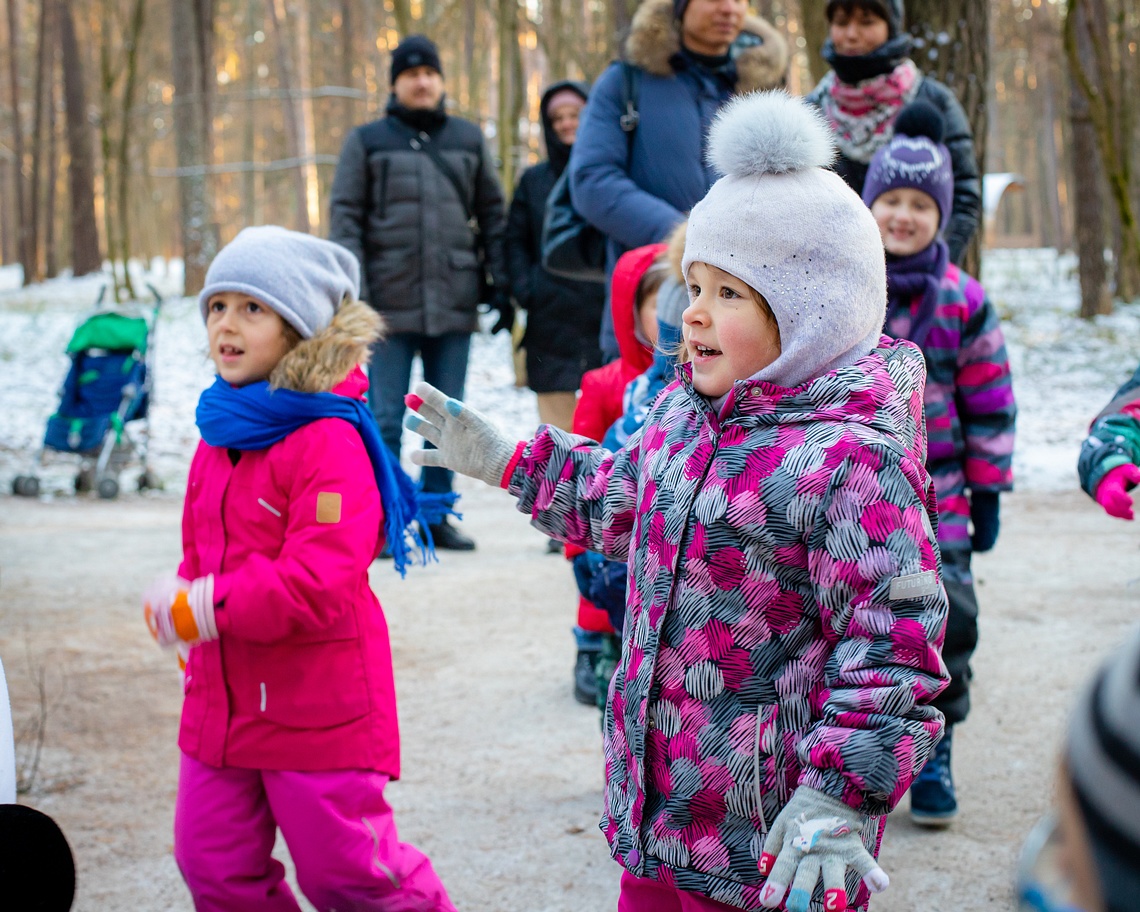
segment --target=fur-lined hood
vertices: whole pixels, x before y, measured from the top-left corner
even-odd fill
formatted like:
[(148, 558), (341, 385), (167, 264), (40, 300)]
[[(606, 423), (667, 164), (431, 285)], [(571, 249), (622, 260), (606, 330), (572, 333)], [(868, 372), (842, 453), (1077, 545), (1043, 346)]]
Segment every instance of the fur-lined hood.
[(338, 310), (329, 326), (311, 338), (300, 342), (277, 364), (269, 378), (271, 386), (301, 392), (328, 392), (342, 382), (356, 366), (368, 363), (370, 347), (382, 338), (385, 330), (383, 318), (378, 312), (363, 302), (351, 301), (343, 304)]
[[(681, 38), (672, 0), (644, 0), (634, 14), (629, 35), (624, 44), (624, 59), (652, 75), (664, 77), (673, 75), (672, 57), (681, 50)], [(743, 31), (761, 38), (761, 43), (743, 50), (735, 59), (738, 79), (737, 90), (739, 94), (780, 87), (785, 79), (789, 58), (787, 42), (773, 26), (761, 17), (751, 14), (746, 17)]]

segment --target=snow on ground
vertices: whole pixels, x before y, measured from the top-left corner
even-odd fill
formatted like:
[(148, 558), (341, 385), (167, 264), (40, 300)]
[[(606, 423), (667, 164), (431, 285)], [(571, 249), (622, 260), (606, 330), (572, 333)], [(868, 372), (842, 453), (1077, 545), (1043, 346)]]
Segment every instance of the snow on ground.
[[(1074, 488), (1077, 453), (1089, 422), (1140, 362), (1140, 302), (1118, 306), (1115, 314), (1088, 322), (1076, 317), (1079, 295), (1073, 257), (1050, 250), (993, 250), (986, 253), (982, 279), (1003, 318), (1020, 410), (1014, 474), (1020, 490), (1054, 491)], [(21, 289), (19, 267), (0, 267), (0, 368), (6, 381), (0, 385), (0, 491), (10, 491), (13, 476), (36, 471), (45, 497), (71, 495), (76, 458), (51, 452), (44, 468), (35, 466), (46, 421), (58, 404), (58, 390), (69, 365), (64, 349), (78, 322), (92, 309), (104, 282), (103, 277), (62, 278)], [(182, 298), (180, 264), (157, 261), (148, 267), (136, 263), (131, 271), (139, 288), (150, 281), (165, 298), (156, 321), (150, 446), (151, 465), (171, 492), (181, 490), (198, 436), (193, 411), (200, 391), (212, 381), (213, 369), (205, 354), (205, 334), (194, 298)], [(496, 419), (504, 431), (523, 438), (538, 424), (533, 393), (515, 386), (508, 338), (480, 333), (474, 337), (467, 387), (470, 404)], [(124, 489), (132, 488), (136, 470), (122, 475)], [(415, 443), (409, 433), (405, 439), (405, 453)], [(154, 304), (144, 293), (142, 306), (149, 310)]]

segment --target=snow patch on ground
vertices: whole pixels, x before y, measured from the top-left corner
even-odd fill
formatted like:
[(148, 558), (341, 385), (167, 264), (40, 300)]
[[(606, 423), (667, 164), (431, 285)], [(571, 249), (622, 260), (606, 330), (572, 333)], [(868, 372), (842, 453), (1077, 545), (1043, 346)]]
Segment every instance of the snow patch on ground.
[[(1003, 319), (1020, 410), (1014, 475), (1019, 490), (1069, 490), (1076, 486), (1076, 459), (1089, 422), (1140, 362), (1140, 302), (1118, 306), (1114, 314), (1086, 322), (1077, 317), (1079, 294), (1073, 257), (1050, 250), (995, 250), (986, 252), (982, 280)], [(43, 469), (35, 467), (46, 421), (58, 404), (58, 390), (70, 364), (64, 348), (76, 326), (93, 307), (106, 277), (60, 278), (21, 289), (19, 267), (0, 267), (0, 368), (6, 381), (0, 387), (0, 491), (8, 492), (14, 475), (37, 471), (45, 497), (71, 496), (76, 458), (51, 452)], [(132, 264), (132, 276), (140, 290), (149, 281), (165, 298), (155, 325), (155, 365), (151, 417), (151, 465), (172, 493), (182, 489), (197, 439), (193, 413), (200, 392), (212, 381), (213, 370), (205, 352), (205, 335), (195, 299), (181, 297), (181, 266), (177, 263)], [(474, 407), (495, 419), (506, 433), (527, 437), (538, 423), (534, 394), (515, 386), (509, 338), (484, 332), (474, 335), (467, 386), (467, 399)], [(124, 490), (131, 490), (136, 471), (123, 474)], [(409, 433), (405, 438), (405, 454), (417, 443)], [(143, 308), (152, 306), (144, 293)]]

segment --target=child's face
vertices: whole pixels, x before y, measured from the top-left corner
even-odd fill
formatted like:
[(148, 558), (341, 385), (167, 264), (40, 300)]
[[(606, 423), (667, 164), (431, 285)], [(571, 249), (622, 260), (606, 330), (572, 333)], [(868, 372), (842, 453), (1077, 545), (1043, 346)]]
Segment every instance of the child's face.
[(879, 228), (886, 252), (901, 257), (916, 254), (930, 246), (938, 234), (940, 219), (939, 207), (931, 196), (922, 191), (911, 188), (895, 188), (882, 194), (872, 203), (871, 211)]
[(275, 366), (292, 347), (286, 332), (286, 325), (279, 315), (262, 302), (245, 294), (230, 291), (217, 293), (209, 299), (207, 307), (207, 326), (210, 354), (222, 379), (234, 386), (241, 386), (267, 379)]
[(697, 391), (710, 398), (717, 398), (727, 393), (735, 381), (746, 379), (775, 361), (781, 351), (778, 327), (756, 300), (756, 292), (741, 280), (720, 269), (701, 262), (692, 262), (687, 273), (689, 304), (683, 314), (683, 336), (693, 369), (693, 384)]
[(639, 305), (637, 314), (640, 330), (651, 348), (656, 345), (659, 330), (657, 319), (657, 304), (658, 292), (655, 290), (644, 298)]
[(838, 54), (846, 56), (860, 56), (870, 53), (886, 43), (890, 35), (890, 27), (888, 22), (880, 16), (868, 9), (860, 6), (854, 6), (849, 12), (840, 7), (836, 9), (829, 23), (829, 35)]

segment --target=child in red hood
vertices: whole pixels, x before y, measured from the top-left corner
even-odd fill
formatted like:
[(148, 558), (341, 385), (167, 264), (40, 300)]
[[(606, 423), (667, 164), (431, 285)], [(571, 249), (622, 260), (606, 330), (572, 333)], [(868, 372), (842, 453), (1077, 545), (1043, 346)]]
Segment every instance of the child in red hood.
[[(623, 395), (627, 385), (651, 366), (657, 333), (656, 295), (670, 268), (666, 256), (667, 244), (659, 243), (636, 248), (623, 254), (615, 266), (611, 281), (611, 312), (621, 357), (583, 375), (572, 423), (572, 432), (599, 442), (623, 412)], [(578, 648), (574, 669), (574, 696), (585, 705), (604, 704), (605, 695), (598, 683), (597, 666), (602, 654), (605, 637), (616, 638), (606, 612), (580, 594), (577, 625), (573, 628)], [(566, 546), (566, 555), (571, 560), (585, 552), (573, 546)]]

